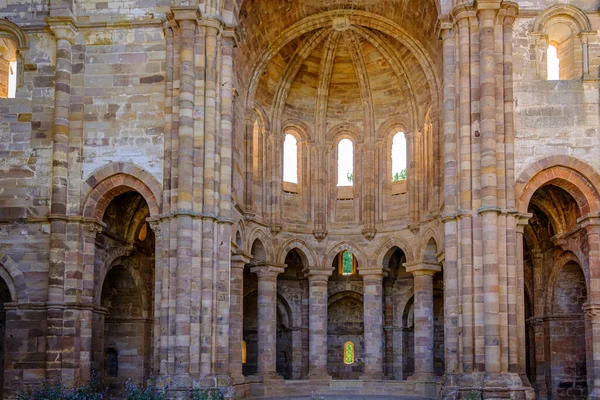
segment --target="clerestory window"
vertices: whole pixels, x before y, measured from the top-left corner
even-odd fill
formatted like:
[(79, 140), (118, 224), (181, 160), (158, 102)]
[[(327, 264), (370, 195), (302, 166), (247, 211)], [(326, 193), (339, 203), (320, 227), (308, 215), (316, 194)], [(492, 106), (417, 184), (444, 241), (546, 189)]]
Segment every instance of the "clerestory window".
[(283, 180), (286, 182), (298, 184), (298, 142), (295, 136), (291, 134), (286, 134), (284, 140), (283, 163)]
[(398, 132), (393, 137), (391, 154), (392, 162), (392, 182), (396, 182), (401, 181), (406, 179), (407, 175), (407, 145), (406, 138), (404, 132)]
[(353, 186), (354, 179), (353, 156), (353, 142), (348, 139), (342, 139), (338, 144), (338, 181), (337, 186)]

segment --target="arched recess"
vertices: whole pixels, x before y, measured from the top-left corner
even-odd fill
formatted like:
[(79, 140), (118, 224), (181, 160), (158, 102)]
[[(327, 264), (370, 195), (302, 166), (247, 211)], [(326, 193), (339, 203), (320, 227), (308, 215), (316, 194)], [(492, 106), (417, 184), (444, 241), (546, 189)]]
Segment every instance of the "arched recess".
[(397, 378), (400, 379), (405, 380), (414, 373), (415, 369), (414, 322), (414, 296), (411, 296), (404, 305), (404, 307), (400, 307), (402, 319), (401, 341), (402, 349), (402, 354), (399, 361), (400, 362), (401, 370)]
[[(17, 89), (23, 85), (24, 63), (23, 53), (28, 50), (29, 46), (27, 37), (21, 28), (13, 22), (7, 19), (0, 19), (0, 44), (3, 48), (3, 54), (0, 54), (0, 97), (5, 98), (13, 98)], [(12, 81), (15, 85), (14, 89), (9, 93), (11, 69), (13, 71), (15, 79)], [(16, 71), (14, 70), (16, 62)]]
[(443, 242), (432, 228), (425, 232), (419, 244), (419, 259), (431, 263), (437, 263), (440, 250), (438, 247), (438, 243), (443, 243)]
[(523, 266), (524, 286), (530, 295), (528, 299), (528, 311), (521, 318), (528, 318), (529, 333), (525, 345), (529, 359), (527, 373), (538, 397), (546, 398), (585, 397), (588, 389), (586, 359), (590, 361), (593, 351), (589, 345), (586, 350), (586, 340), (590, 343), (592, 339), (585, 327), (588, 322), (581, 306), (589, 300), (588, 288), (594, 287), (592, 247), (593, 243), (588, 237), (588, 231), (580, 223), (591, 213), (596, 215), (598, 207), (598, 195), (592, 180), (598, 178), (577, 159), (556, 156), (552, 162), (562, 161), (565, 165), (556, 165), (545, 159), (524, 171), (518, 181), (519, 211), (527, 212), (530, 216), (523, 235)]
[[(358, 379), (364, 368), (364, 321), (363, 296), (357, 292), (351, 291), (343, 291), (330, 296), (328, 300), (328, 323), (327, 332), (328, 336), (327, 341), (328, 372), (331, 377), (335, 379)], [(350, 364), (344, 362), (344, 344), (348, 342), (352, 342), (354, 346), (354, 363)]]
[[(141, 385), (146, 385), (153, 368), (153, 335), (152, 324), (154, 311), (155, 261), (155, 237), (146, 220), (152, 214), (151, 206), (145, 199), (155, 200), (148, 187), (133, 178), (128, 182), (125, 176), (114, 175), (96, 185), (88, 198), (99, 201), (88, 201), (87, 207), (97, 206), (97, 210), (91, 210), (89, 216), (101, 221), (102, 229), (93, 240), (85, 257), (93, 260), (95, 306), (93, 311), (92, 332), (92, 368), (99, 372), (101, 378), (113, 393), (121, 391), (128, 380)], [(146, 190), (146, 196), (136, 190), (133, 182)], [(158, 203), (153, 203), (154, 212), (158, 212)]]
[(385, 266), (389, 261), (390, 251), (394, 251), (394, 248), (399, 248), (404, 254), (406, 258), (406, 262), (413, 262), (414, 258), (411, 245), (404, 239), (397, 237), (392, 237), (378, 249), (375, 255), (377, 261), (377, 265)]

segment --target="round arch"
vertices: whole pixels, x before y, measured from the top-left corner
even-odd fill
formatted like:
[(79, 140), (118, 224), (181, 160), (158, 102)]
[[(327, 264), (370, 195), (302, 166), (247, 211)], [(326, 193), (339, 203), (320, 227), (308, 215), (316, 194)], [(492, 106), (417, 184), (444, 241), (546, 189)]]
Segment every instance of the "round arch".
[(102, 297), (102, 292), (106, 278), (109, 275), (110, 271), (117, 267), (121, 267), (127, 271), (131, 276), (139, 291), (142, 310), (143, 316), (145, 318), (149, 317), (148, 310), (151, 310), (147, 295), (144, 290), (144, 281), (140, 272), (134, 268), (128, 265), (126, 261), (122, 258), (116, 258), (113, 262), (107, 269), (102, 281), (101, 282), (99, 288), (98, 301), (97, 305), (101, 305)]
[(581, 31), (591, 31), (592, 29), (590, 21), (587, 15), (578, 7), (568, 4), (557, 4), (548, 8), (538, 15), (534, 23), (533, 32), (539, 33), (543, 33), (548, 26), (551, 20), (557, 17), (566, 17), (570, 19), (575, 23), (576, 23)]
[(600, 183), (600, 176), (587, 164), (573, 157), (565, 156), (554, 156), (537, 161), (522, 172), (516, 182), (516, 194), (518, 211), (526, 214), (532, 196), (540, 187), (551, 184), (555, 185), (568, 192), (574, 198), (578, 205), (582, 216), (600, 211), (600, 197), (597, 189)]
[(564, 266), (570, 263), (577, 264), (581, 270), (585, 278), (586, 290), (589, 300), (590, 288), (590, 275), (588, 269), (583, 265), (575, 254), (569, 251), (563, 253), (553, 261), (552, 269), (548, 278), (548, 288), (543, 299), (544, 303), (541, 308), (547, 313), (550, 313), (553, 302), (557, 280)]
[(110, 163), (92, 173), (86, 180), (83, 185), (82, 192), (82, 215), (87, 218), (93, 218), (101, 220), (107, 207), (112, 199), (120, 194), (131, 191), (136, 191), (142, 195), (148, 205), (151, 217), (158, 217), (160, 211), (162, 187), (154, 177), (146, 171), (132, 163)]

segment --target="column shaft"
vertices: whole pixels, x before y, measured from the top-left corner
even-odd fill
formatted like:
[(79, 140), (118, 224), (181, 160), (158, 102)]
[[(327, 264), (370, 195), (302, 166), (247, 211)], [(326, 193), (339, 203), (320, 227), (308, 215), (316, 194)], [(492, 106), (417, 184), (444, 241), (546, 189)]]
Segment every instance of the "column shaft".
[(332, 271), (323, 271), (317, 274), (314, 270), (309, 273), (309, 379), (325, 379), (329, 378), (327, 371), (327, 336), (328, 282), (328, 278)]
[(243, 274), (245, 265), (250, 261), (250, 257), (243, 254), (232, 255), (231, 265), (230, 288), (229, 338), (229, 373), (235, 384), (243, 383), (245, 380), (243, 376), (242, 367), (243, 316)]
[(364, 342), (365, 352), (364, 375), (360, 378), (367, 379), (382, 379), (383, 375), (383, 307), (382, 303), (383, 293), (383, 275), (381, 271), (377, 273), (363, 274), (364, 288), (363, 286), (364, 296), (363, 300), (364, 306)]
[(277, 378), (276, 367), (276, 333), (277, 311), (277, 275), (283, 271), (283, 267), (271, 266), (258, 266), (252, 268), (252, 272), (257, 274), (258, 278), (258, 314), (257, 318), (258, 334), (258, 369), (257, 374), (265, 379), (270, 379)]
[(433, 275), (424, 273), (416, 273), (414, 277), (414, 319), (415, 361), (415, 375), (432, 375), (434, 371), (434, 363), (433, 344), (434, 340), (433, 303)]

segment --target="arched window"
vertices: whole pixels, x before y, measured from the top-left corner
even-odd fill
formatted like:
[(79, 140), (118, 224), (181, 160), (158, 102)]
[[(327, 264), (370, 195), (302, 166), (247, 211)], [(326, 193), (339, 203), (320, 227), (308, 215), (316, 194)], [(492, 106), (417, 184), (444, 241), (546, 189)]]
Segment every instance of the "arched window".
[(18, 84), (18, 75), (20, 68), (19, 49), (26, 45), (26, 39), (19, 27), (7, 20), (2, 20), (0, 23), (0, 98), (14, 98)]
[(242, 359), (242, 364), (245, 364), (247, 361), (247, 344), (245, 340), (242, 340), (242, 355), (241, 353)]
[(293, 183), (298, 183), (298, 146), (297, 139), (291, 134), (286, 134), (284, 142), (283, 161), (283, 181)]
[(354, 344), (349, 341), (344, 344), (343, 350), (344, 364), (349, 365), (354, 363), (355, 359), (355, 353)]
[(353, 164), (353, 144), (351, 140), (347, 139), (342, 139), (338, 145), (338, 186), (353, 186), (354, 175)]
[(105, 368), (107, 376), (112, 377), (118, 377), (118, 355), (117, 351), (113, 348), (107, 348), (105, 356)]
[(392, 149), (391, 153), (392, 163), (392, 181), (395, 182), (407, 179), (406, 178), (407, 169), (407, 145), (406, 138), (404, 132), (399, 132), (394, 135), (392, 143)]
[(340, 253), (338, 261), (338, 275), (352, 275), (356, 273), (357, 268), (357, 264), (356, 259), (352, 253), (348, 251), (344, 251)]
[(556, 46), (550, 45), (547, 51), (547, 66), (548, 80), (560, 80), (560, 60), (558, 57), (558, 51)]

